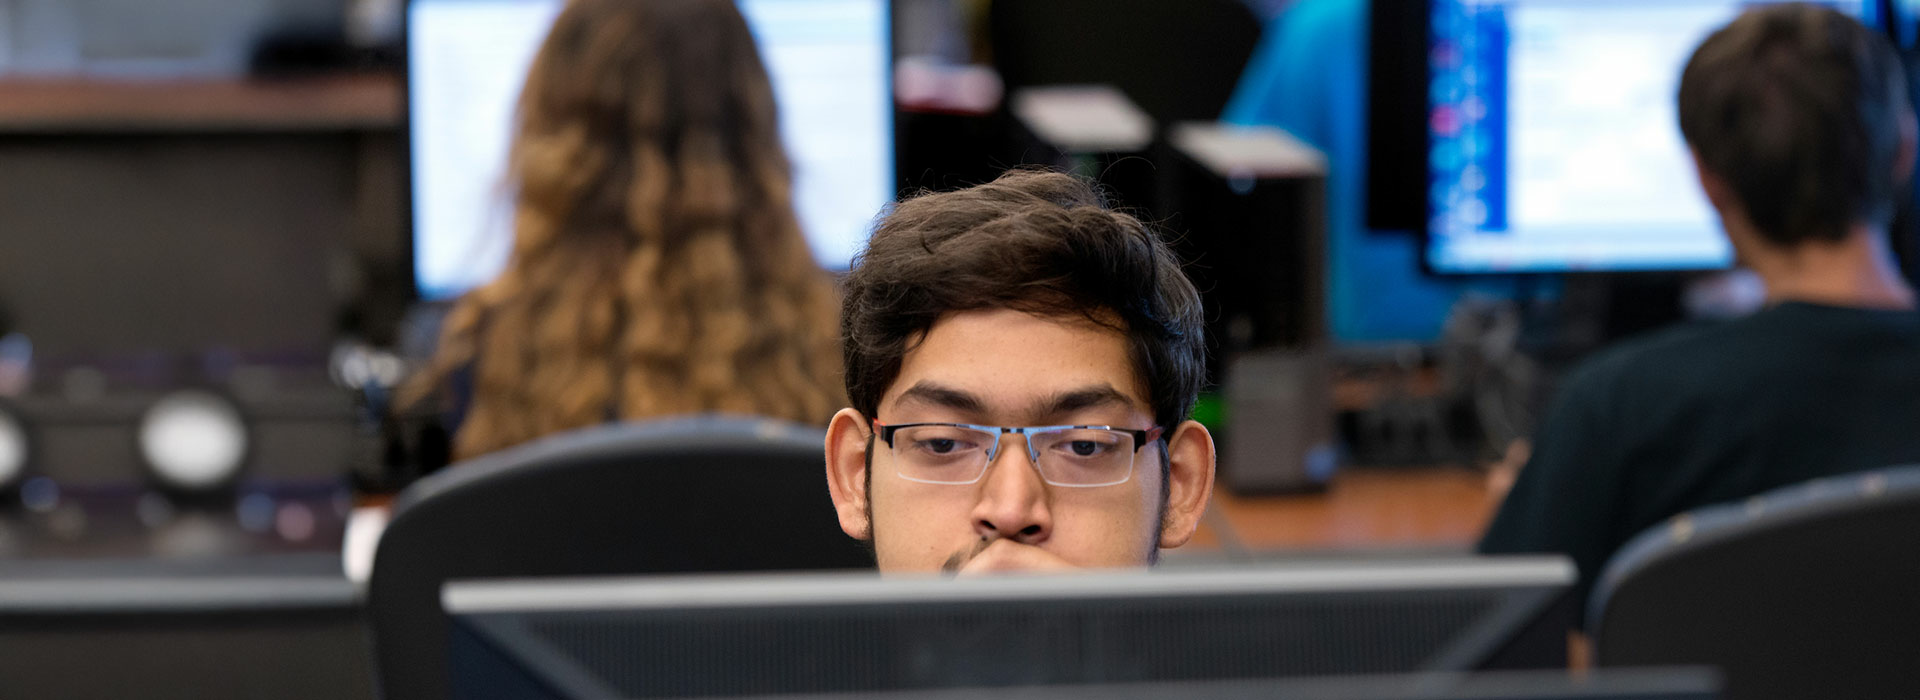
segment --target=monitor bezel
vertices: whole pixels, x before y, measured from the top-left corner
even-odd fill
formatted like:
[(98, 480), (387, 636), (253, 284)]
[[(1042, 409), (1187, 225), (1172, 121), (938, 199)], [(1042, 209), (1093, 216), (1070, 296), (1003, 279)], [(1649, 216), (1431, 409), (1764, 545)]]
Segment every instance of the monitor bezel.
[(1006, 604), (1063, 601), (1204, 599), (1220, 596), (1372, 594), (1440, 590), (1505, 589), (1515, 596), (1494, 612), (1465, 626), (1427, 659), (1426, 669), (1438, 671), (1500, 667), (1515, 639), (1537, 628), (1539, 619), (1558, 619), (1570, 625), (1570, 595), (1577, 573), (1570, 560), (1558, 555), (1318, 562), (1309, 564), (1084, 573), (1072, 575), (1021, 574), (975, 579), (902, 576), (881, 577), (871, 573), (750, 574), (451, 581), (442, 586), (442, 605), (464, 643), (485, 645), (490, 651), (529, 661), (527, 672), (565, 697), (612, 697), (618, 694), (591, 671), (527, 631), (530, 617), (663, 612), (678, 614), (700, 609), (724, 612), (756, 609), (802, 611), (904, 605)]

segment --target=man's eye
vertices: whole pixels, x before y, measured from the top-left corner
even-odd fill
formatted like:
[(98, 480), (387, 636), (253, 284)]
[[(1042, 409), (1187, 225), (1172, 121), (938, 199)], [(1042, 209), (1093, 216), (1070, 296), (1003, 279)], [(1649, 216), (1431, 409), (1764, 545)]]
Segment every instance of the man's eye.
[(1122, 450), (1122, 441), (1108, 435), (1094, 434), (1084, 431), (1077, 435), (1063, 436), (1048, 449), (1065, 457), (1076, 459), (1089, 459), (1109, 457)]
[(1088, 440), (1076, 440), (1068, 443), (1069, 450), (1077, 456), (1093, 456), (1110, 449), (1111, 446)]
[(975, 441), (957, 437), (922, 437), (911, 440), (911, 449), (914, 453), (930, 456), (946, 456), (962, 454), (978, 449), (979, 444)]

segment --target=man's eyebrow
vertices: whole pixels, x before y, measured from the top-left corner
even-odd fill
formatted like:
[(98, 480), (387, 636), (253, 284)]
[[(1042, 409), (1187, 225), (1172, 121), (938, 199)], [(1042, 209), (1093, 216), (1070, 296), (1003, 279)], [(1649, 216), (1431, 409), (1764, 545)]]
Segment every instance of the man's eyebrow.
[(925, 381), (921, 381), (904, 391), (899, 398), (900, 402), (912, 401), (968, 413), (976, 414), (985, 413), (984, 403), (977, 397), (965, 391)]
[(1072, 390), (1057, 394), (1036, 404), (1037, 415), (1050, 416), (1072, 413), (1086, 409), (1113, 405), (1131, 407), (1134, 402), (1124, 394), (1109, 385), (1098, 385)]

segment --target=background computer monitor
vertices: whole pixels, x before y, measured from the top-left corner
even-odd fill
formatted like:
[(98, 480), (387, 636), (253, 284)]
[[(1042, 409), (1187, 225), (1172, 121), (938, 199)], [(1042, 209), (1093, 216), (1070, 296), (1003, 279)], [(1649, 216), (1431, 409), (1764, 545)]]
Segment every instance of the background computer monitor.
[[(1435, 273), (1470, 273), (1685, 270), (1724, 268), (1732, 263), (1732, 251), (1697, 183), (1677, 123), (1675, 101), (1680, 71), (1698, 43), (1756, 1), (1748, 0), (1388, 0), (1375, 4), (1375, 61), (1387, 67), (1423, 69), (1424, 84), (1397, 87), (1426, 93), (1417, 135), (1394, 126), (1395, 115), (1374, 114), (1374, 148), (1407, 149), (1418, 143), (1420, 158), (1397, 174), (1388, 151), (1371, 160), (1370, 221), (1395, 220), (1382, 206), (1418, 203), (1424, 215), (1423, 262)], [(1405, 38), (1410, 31), (1422, 32), (1422, 58), (1410, 62), (1382, 39)], [(1830, 0), (1826, 3), (1875, 24), (1877, 4), (1868, 0)], [(1396, 105), (1379, 97), (1396, 78), (1376, 70), (1375, 107)], [(1394, 197), (1395, 188), (1422, 185), (1422, 197)]]
[[(511, 241), (511, 205), (502, 183), (515, 105), (528, 68), (564, 0), (412, 0), (407, 11), (408, 93), (415, 290), (425, 299), (449, 298), (492, 279), (504, 265)], [(843, 270), (865, 240), (871, 220), (895, 193), (888, 0), (740, 0), (739, 6), (750, 25), (774, 83), (784, 141), (795, 171), (795, 201), (800, 221), (816, 259), (825, 267)]]
[(490, 697), (506, 689), (516, 697), (681, 697), (792, 693), (830, 693), (1100, 683), (1163, 682), (1565, 665), (1572, 565), (1563, 557), (1524, 557), (1413, 562), (1369, 562), (1049, 577), (1020, 576), (984, 579), (905, 579), (843, 574), (449, 583), (442, 602), (455, 623), (450, 657), (455, 697)]

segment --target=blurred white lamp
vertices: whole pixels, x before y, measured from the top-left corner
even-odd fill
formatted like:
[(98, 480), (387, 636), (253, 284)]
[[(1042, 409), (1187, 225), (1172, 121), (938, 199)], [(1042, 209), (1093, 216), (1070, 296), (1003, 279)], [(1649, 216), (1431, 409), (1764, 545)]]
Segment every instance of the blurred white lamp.
[(6, 404), (0, 404), (0, 490), (8, 490), (18, 485), (26, 475), (30, 452), (29, 437), (23, 421)]
[(141, 455), (151, 473), (164, 485), (181, 491), (200, 492), (218, 489), (230, 483), (240, 472), (247, 456), (249, 435), (242, 414), (233, 402), (214, 393), (198, 390), (185, 390), (168, 394), (149, 408), (143, 416), (138, 429), (138, 443)]

